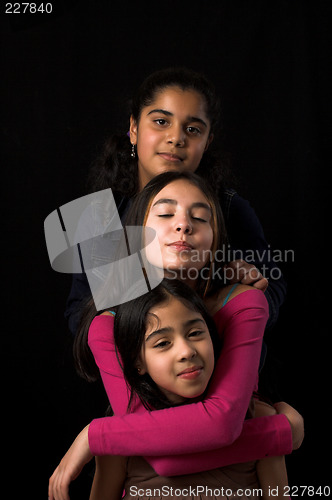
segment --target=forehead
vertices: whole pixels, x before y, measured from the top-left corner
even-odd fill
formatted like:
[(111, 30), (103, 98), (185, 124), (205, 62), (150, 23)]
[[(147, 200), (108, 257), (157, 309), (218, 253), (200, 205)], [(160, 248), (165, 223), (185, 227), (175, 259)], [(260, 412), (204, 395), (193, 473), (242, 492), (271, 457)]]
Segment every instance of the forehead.
[(200, 188), (188, 180), (186, 179), (180, 179), (170, 183), (162, 189), (159, 192), (155, 197), (152, 202), (152, 207), (154, 203), (161, 198), (167, 198), (175, 200), (180, 202), (194, 203), (199, 201), (207, 203), (210, 207), (210, 203)]
[(182, 325), (187, 321), (193, 318), (202, 318), (201, 314), (187, 305), (185, 302), (174, 297), (170, 297), (167, 301), (151, 308), (147, 317), (147, 334), (151, 331), (157, 328), (171, 327), (175, 328)]
[(209, 122), (206, 111), (206, 102), (205, 97), (198, 92), (192, 89), (188, 89), (184, 90), (176, 86), (170, 86), (157, 91), (151, 103), (144, 109), (144, 113), (149, 113), (152, 109), (157, 107), (171, 112), (172, 114), (185, 117), (190, 116), (200, 116)]

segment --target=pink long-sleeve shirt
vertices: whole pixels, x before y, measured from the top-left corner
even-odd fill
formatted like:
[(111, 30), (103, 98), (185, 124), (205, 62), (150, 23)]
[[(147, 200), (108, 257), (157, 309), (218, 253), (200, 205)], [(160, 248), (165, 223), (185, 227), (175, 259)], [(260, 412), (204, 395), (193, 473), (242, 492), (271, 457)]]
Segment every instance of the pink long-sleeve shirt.
[(150, 412), (137, 400), (134, 413), (126, 414), (129, 395), (127, 386), (115, 352), (113, 329), (114, 317), (106, 315), (97, 316), (90, 325), (88, 343), (100, 371), (104, 386), (115, 416), (92, 420), (89, 429), (89, 445), (93, 455), (143, 455), (159, 475), (173, 475), (188, 474), (274, 455), (283, 455), (292, 452), (291, 429), (287, 418), (283, 415), (244, 420), (252, 394), (256, 384), (263, 336), (268, 314), (268, 305), (263, 292), (253, 289), (238, 294), (215, 314), (214, 319), (223, 342), (223, 346), (205, 399), (199, 402), (178, 407)]

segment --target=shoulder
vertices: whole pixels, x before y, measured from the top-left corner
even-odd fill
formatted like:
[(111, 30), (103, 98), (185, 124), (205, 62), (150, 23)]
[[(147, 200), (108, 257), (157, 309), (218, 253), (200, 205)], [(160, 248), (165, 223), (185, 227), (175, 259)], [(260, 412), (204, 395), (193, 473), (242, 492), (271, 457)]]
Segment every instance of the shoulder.
[[(232, 291), (233, 285), (224, 286), (215, 296), (208, 300), (207, 306), (210, 313), (213, 316), (219, 312), (230, 308), (233, 311), (254, 308), (262, 308), (268, 312), (268, 304), (263, 292), (251, 286), (240, 284)], [(227, 297), (227, 301), (224, 305), (224, 303)]]
[(228, 303), (234, 298), (239, 295), (243, 294), (245, 292), (252, 290), (256, 290), (251, 286), (240, 284), (238, 284), (234, 289), (234, 285), (228, 285), (222, 288), (218, 293), (216, 298), (218, 303), (219, 307), (220, 308), (226, 299), (229, 294), (229, 296), (227, 302)]

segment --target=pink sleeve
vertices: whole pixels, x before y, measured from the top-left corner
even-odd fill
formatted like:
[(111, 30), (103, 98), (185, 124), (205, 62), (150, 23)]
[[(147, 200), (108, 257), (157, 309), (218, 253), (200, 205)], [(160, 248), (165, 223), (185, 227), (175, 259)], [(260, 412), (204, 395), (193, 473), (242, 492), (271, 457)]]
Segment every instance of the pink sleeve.
[(100, 372), (103, 383), (105, 389), (113, 411), (117, 415), (125, 415), (127, 411), (127, 407), (129, 399), (129, 390), (125, 381), (121, 367), (116, 354), (113, 334), (114, 322), (114, 316), (101, 315), (95, 317), (90, 326), (88, 336), (88, 343)]
[(198, 453), (168, 456), (154, 457), (144, 457), (153, 467), (157, 473), (162, 476), (172, 476), (195, 473), (209, 470), (234, 464), (257, 460), (271, 456), (279, 456), (288, 454), (292, 452), (292, 441), (289, 422), (285, 415), (276, 415), (272, 417), (261, 417), (245, 421), (242, 432), (239, 438), (230, 445), (219, 449)]
[[(201, 402), (180, 407), (150, 412), (145, 411), (142, 405), (137, 406), (138, 413), (125, 415), (128, 397), (123, 375), (114, 352), (113, 331), (113, 319), (109, 316), (100, 316), (94, 320), (89, 333), (89, 344), (100, 370), (110, 402), (115, 412), (124, 416), (93, 420), (89, 429), (89, 443), (92, 452), (97, 455), (109, 454), (155, 456), (149, 461), (159, 474), (170, 474), (172, 458), (164, 455), (178, 455), (193, 454), (190, 461), (202, 470), (204, 453), (200, 457), (199, 453), (231, 445), (240, 436), (245, 416), (256, 380), (263, 333), (267, 318), (268, 310), (266, 299), (262, 293), (256, 290), (250, 290), (239, 295), (230, 301), (215, 317), (219, 331), (223, 330), (224, 340), (222, 353), (218, 361), (206, 399)], [(291, 451), (291, 433), (289, 425), (281, 415), (262, 419), (255, 419), (244, 423), (244, 430), (234, 449), (234, 455), (224, 454), (224, 450), (214, 451), (213, 467), (243, 461), (249, 441), (254, 445), (256, 459), (281, 450), (280, 441), (284, 442), (281, 454)], [(257, 439), (256, 425), (260, 435), (264, 433), (264, 440)], [(176, 468), (178, 473), (186, 473), (183, 468)], [(186, 456), (186, 467), (190, 465)], [(184, 464), (183, 457), (179, 461)], [(166, 469), (169, 462), (170, 469)]]

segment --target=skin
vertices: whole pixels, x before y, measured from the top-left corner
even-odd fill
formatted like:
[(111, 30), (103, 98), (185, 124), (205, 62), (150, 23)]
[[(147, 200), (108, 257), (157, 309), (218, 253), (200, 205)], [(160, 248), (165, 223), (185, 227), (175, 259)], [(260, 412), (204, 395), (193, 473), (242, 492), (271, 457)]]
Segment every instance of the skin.
[(210, 123), (205, 110), (205, 99), (198, 93), (192, 90), (182, 90), (174, 85), (158, 92), (153, 102), (143, 109), (138, 124), (131, 116), (130, 123), (130, 137), (131, 143), (137, 145), (139, 185), (141, 190), (154, 176), (170, 170), (194, 172), (198, 167), (202, 157), (214, 137), (210, 133)]
[[(176, 87), (169, 87), (158, 93), (151, 105), (143, 109), (138, 124), (131, 116), (130, 123), (130, 137), (131, 143), (137, 145), (139, 185), (141, 190), (153, 177), (163, 172), (171, 170), (187, 170), (195, 172), (204, 153), (208, 148), (213, 138), (210, 132), (210, 123), (206, 114), (204, 97), (193, 91), (184, 91)], [(88, 446), (88, 426), (81, 431), (56, 469), (50, 479), (49, 486), (49, 500), (69, 500), (68, 488), (71, 481), (77, 477), (84, 466), (93, 457)], [(235, 261), (229, 265), (231, 271), (237, 270), (231, 274), (232, 278), (231, 283), (240, 282), (247, 285), (251, 285), (263, 291), (267, 288), (268, 282), (254, 266), (243, 261)], [(286, 415), (291, 424), (293, 437), (293, 449), (297, 449), (301, 445), (304, 435), (303, 419), (297, 411), (285, 403), (278, 403), (275, 407), (278, 413)], [(150, 112), (157, 109), (164, 111)]]
[[(209, 203), (199, 188), (185, 179), (181, 179), (170, 183), (161, 190), (152, 201), (151, 208), (145, 225), (155, 230), (158, 238), (146, 248), (146, 255), (149, 262), (157, 266), (156, 256), (161, 254), (162, 263), (165, 270), (176, 272), (180, 269), (185, 272), (193, 268), (198, 270), (202, 268), (209, 254), (213, 241), (213, 232), (211, 224), (211, 211)], [(188, 276), (187, 283), (194, 287), (195, 281)], [(154, 245), (159, 245), (160, 249), (156, 249)]]
[[(205, 98), (194, 90), (183, 90), (177, 86), (169, 86), (157, 93), (155, 98), (151, 104), (143, 109), (138, 124), (131, 115), (130, 122), (130, 142), (137, 146), (139, 186), (141, 190), (151, 179), (159, 174), (170, 170), (195, 172), (198, 167), (203, 155), (213, 140), (213, 136), (210, 132), (210, 123), (206, 111)], [(229, 264), (230, 284), (240, 282), (247, 285), (251, 285), (263, 291), (267, 290), (268, 282), (254, 265), (238, 259)]]
[(140, 376), (148, 373), (171, 403), (182, 403), (188, 398), (197, 398), (204, 392), (212, 375), (214, 367), (214, 351), (209, 331), (205, 322), (200, 314), (184, 305), (181, 301), (172, 297), (165, 303), (150, 309), (147, 329), (138, 366)]

